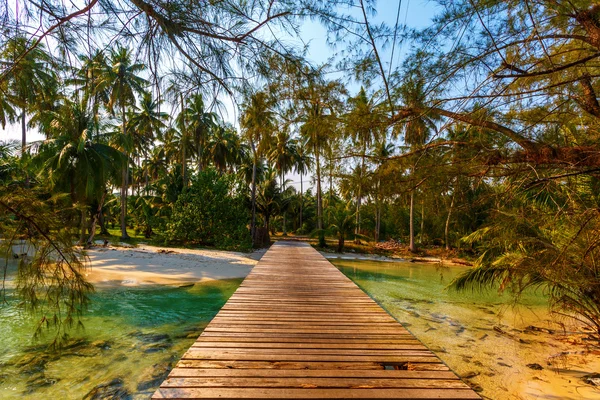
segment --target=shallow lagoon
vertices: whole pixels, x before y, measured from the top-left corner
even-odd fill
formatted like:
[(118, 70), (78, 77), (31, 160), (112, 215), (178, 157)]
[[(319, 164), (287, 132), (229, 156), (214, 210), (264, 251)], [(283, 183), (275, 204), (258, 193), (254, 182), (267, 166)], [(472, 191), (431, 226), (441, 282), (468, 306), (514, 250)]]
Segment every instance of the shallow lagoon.
[[(513, 309), (508, 295), (500, 296), (495, 292), (483, 294), (445, 292), (444, 287), (465, 267), (441, 267), (431, 264), (333, 259), (333, 263), (433, 350), (452, 369), (482, 390), (481, 394), (490, 399), (600, 399), (600, 392), (580, 382), (580, 377), (591, 372), (600, 372), (599, 356), (571, 354), (560, 357), (561, 352), (580, 351), (582, 346), (573, 347), (569, 344), (570, 336), (527, 330), (529, 325), (555, 330), (559, 328), (549, 316), (544, 295), (531, 293), (522, 299), (524, 305)], [(99, 393), (123, 398), (148, 399), (169, 371), (239, 285), (242, 279), (206, 282), (183, 288), (160, 286), (101, 288), (93, 295), (90, 308), (83, 319), (85, 331), (73, 331), (71, 343), (59, 354), (46, 353), (44, 341), (34, 342), (31, 338), (35, 321), (19, 310), (16, 299), (8, 295), (7, 304), (0, 306), (0, 399), (43, 398), (81, 399), (100, 385), (105, 385)], [(542, 366), (543, 370), (532, 370), (525, 365), (536, 363)]]
[[(586, 374), (600, 371), (600, 355), (579, 353), (586, 348), (579, 336), (567, 335), (549, 314), (545, 296), (541, 293), (530, 292), (521, 299), (520, 306), (514, 307), (508, 294), (500, 295), (494, 291), (483, 293), (458, 293), (446, 290), (447, 285), (466, 267), (404, 262), (390, 262), (338, 259), (330, 259), (334, 264), (441, 358), (450, 368), (463, 377), (487, 399), (600, 399), (600, 391), (581, 382), (581, 377)], [(531, 369), (526, 364), (538, 364), (542, 370)], [(527, 329), (531, 326), (542, 329)], [(543, 331), (551, 329), (553, 334)]]
[(147, 399), (163, 380), (167, 372), (189, 347), (241, 282), (241, 278), (230, 280), (208, 281), (189, 287), (125, 287), (100, 289), (93, 295), (89, 310), (82, 319), (85, 329), (71, 332), (72, 338), (64, 349), (58, 354), (46, 352), (46, 344), (51, 338), (33, 342), (32, 334), (35, 321), (17, 307), (17, 300), (8, 293), (7, 302), (0, 309), (0, 399), (45, 398), (81, 399), (99, 385), (108, 385), (96, 391), (102, 397), (111, 395), (122, 398)]

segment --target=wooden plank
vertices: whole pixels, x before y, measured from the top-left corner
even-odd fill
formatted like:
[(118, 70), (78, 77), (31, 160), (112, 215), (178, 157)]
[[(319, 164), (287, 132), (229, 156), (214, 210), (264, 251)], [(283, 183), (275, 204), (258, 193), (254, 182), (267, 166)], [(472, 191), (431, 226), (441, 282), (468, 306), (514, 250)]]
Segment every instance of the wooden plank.
[(155, 394), (153, 398), (158, 399), (274, 399), (329, 399), (333, 398), (342, 399), (448, 399), (462, 400), (481, 399), (476, 393), (469, 389), (405, 389), (401, 390), (395, 389), (313, 389), (309, 388), (301, 389), (259, 388), (261, 389), (245, 388), (165, 388), (161, 387)]
[(233, 377), (169, 378), (160, 386), (164, 388), (169, 387), (191, 388), (206, 387), (235, 387), (258, 388), (345, 388), (349, 389), (356, 388), (442, 388), (466, 389), (470, 388), (465, 383), (459, 380), (409, 379), (385, 379), (356, 377), (352, 378), (338, 377), (334, 378), (326, 377), (304, 377), (293, 377)]
[(267, 369), (207, 369), (185, 368), (174, 368), (169, 375), (171, 378), (184, 377), (274, 377), (310, 377), (333, 378), (357, 378), (362, 377), (366, 378), (389, 379), (448, 379), (460, 380), (452, 371), (419, 371), (397, 370), (343, 370), (339, 369), (321, 370), (289, 370)]
[(279, 243), (270, 248), (190, 349), (186, 352), (154, 395), (153, 399), (292, 399), (296, 398), (315, 399), (476, 399), (480, 398), (428, 349), (344, 275), (308, 245)]

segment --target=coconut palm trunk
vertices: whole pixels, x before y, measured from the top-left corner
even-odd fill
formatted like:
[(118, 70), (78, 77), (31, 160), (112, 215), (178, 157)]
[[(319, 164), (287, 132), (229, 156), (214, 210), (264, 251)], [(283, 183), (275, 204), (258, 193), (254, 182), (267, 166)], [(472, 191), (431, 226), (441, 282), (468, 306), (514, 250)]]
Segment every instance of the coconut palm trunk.
[(127, 212), (128, 179), (129, 153), (129, 147), (127, 142), (126, 121), (126, 116), (125, 105), (123, 101), (121, 101), (122, 125), (123, 139), (125, 142), (125, 158), (123, 162), (122, 173), (121, 200), (120, 198), (121, 211), (120, 215), (121, 235), (121, 239), (129, 239), (130, 237), (127, 232), (126, 220)]
[(300, 195), (300, 209), (299, 224), (299, 228), (302, 229), (303, 223), (303, 175), (301, 171), (300, 174), (300, 188), (301, 186)]
[(450, 250), (451, 248), (449, 240), (449, 228), (450, 224), (451, 216), (453, 210), (455, 198), (455, 191), (453, 191), (453, 194), (451, 199), (451, 203), (449, 208), (447, 217), (445, 225), (445, 233), (444, 231), (445, 237), (445, 246), (446, 250)]
[(323, 220), (322, 216), (323, 212), (322, 203), (321, 180), (320, 161), (319, 152), (317, 148), (315, 148), (316, 171), (317, 179), (317, 229), (322, 230), (323, 228)]
[(256, 183), (257, 161), (257, 157), (256, 148), (253, 140), (250, 141), (253, 154), (252, 178), (251, 185), (251, 206), (252, 210), (251, 229), (251, 233), (252, 241), (253, 245), (256, 245), (255, 239), (256, 233)]
[(415, 189), (412, 189), (410, 195), (410, 201), (409, 224), (409, 250), (412, 252), (416, 252), (416, 247), (414, 237), (414, 203)]
[(92, 244), (94, 239), (96, 230), (96, 226), (102, 215), (102, 211), (107, 192), (106, 190), (105, 190), (102, 195), (101, 199), (99, 203), (97, 211), (95, 214), (91, 225), (89, 238), (85, 244), (86, 246)]
[[(283, 227), (282, 232), (283, 236), (287, 236), (286, 222), (287, 220), (287, 210), (284, 210), (283, 215)], [(281, 176), (281, 180), (282, 194), (285, 190), (285, 175), (283, 172)]]
[(27, 137), (26, 130), (26, 114), (25, 109), (22, 110), (21, 119), (22, 142), (22, 146), (21, 150), (22, 156), (25, 154), (26, 150), (26, 141)]

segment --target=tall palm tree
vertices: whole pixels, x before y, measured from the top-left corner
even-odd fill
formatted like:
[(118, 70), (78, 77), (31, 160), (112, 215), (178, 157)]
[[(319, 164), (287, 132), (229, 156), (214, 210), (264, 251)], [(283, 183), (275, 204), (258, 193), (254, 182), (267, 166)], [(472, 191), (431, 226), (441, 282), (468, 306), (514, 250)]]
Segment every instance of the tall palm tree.
[(101, 79), (104, 71), (109, 68), (105, 53), (101, 49), (89, 56), (80, 54), (79, 58), (81, 63), (81, 67), (75, 71), (75, 77), (67, 80), (68, 84), (76, 86), (77, 91), (81, 93), (82, 100), (88, 107), (94, 118), (95, 128), (94, 132), (98, 133), (99, 129), (100, 115), (100, 105), (109, 103), (109, 88), (105, 85), (101, 87)]
[(300, 175), (300, 196), (299, 219), (299, 225), (301, 229), (303, 225), (303, 208), (304, 202), (303, 198), (304, 194), (303, 189), (303, 178), (312, 168), (313, 163), (313, 159), (310, 155), (307, 150), (307, 146), (306, 141), (298, 140), (296, 148), (296, 157), (294, 161), (294, 171)]
[(96, 200), (101, 203), (108, 179), (118, 180), (118, 166), (122, 163), (123, 154), (109, 145), (92, 139), (92, 131), (95, 123), (93, 113), (89, 112), (84, 103), (64, 99), (62, 103), (57, 110), (48, 112), (51, 121), (50, 128), (47, 132), (49, 138), (42, 143), (37, 157), (44, 162), (40, 173), (42, 178), (49, 182), (53, 190), (58, 193), (69, 192), (73, 205), (79, 204), (81, 212), (81, 243), (84, 239), (86, 214), (91, 203)]
[(21, 121), (22, 138), (21, 143), (21, 154), (25, 154), (27, 139), (27, 114), (45, 111), (49, 105), (53, 104), (57, 96), (58, 79), (52, 64), (52, 59), (42, 43), (30, 50), (28, 40), (25, 36), (15, 36), (3, 44), (3, 48), (0, 52), (0, 63), (11, 67), (10, 73), (0, 83), (0, 90), (4, 92), (0, 104), (0, 119), (3, 125), (8, 121), (14, 122), (18, 108), (20, 111), (18, 117)]
[[(338, 96), (345, 91), (338, 81), (327, 82), (313, 81), (312, 79), (305, 88), (298, 93), (298, 98), (302, 106), (302, 110), (299, 120), (301, 124), (300, 132), (302, 139), (306, 141), (307, 147), (315, 158), (316, 171), (317, 213), (317, 229), (323, 231), (323, 212), (321, 172), (321, 156), (328, 143), (335, 135), (337, 128), (338, 120), (337, 115), (341, 107), (341, 103)], [(320, 242), (324, 242), (323, 237)]]
[(220, 173), (224, 173), (229, 168), (236, 164), (240, 149), (240, 143), (239, 138), (233, 127), (229, 126), (219, 125), (214, 129), (207, 146), (208, 153), (215, 167)]
[[(440, 118), (436, 115), (431, 113), (422, 113), (416, 116), (412, 116), (403, 124), (404, 137), (404, 141), (413, 150), (423, 146), (430, 138), (431, 132), (436, 130), (436, 121)], [(426, 84), (424, 78), (418, 75), (407, 77), (403, 83), (398, 89), (399, 100), (406, 108), (426, 109)], [(414, 237), (414, 204), (416, 188), (412, 187), (410, 192), (409, 235), (409, 250), (415, 252), (416, 248)], [(417, 166), (417, 159), (411, 169), (414, 177)]]
[(204, 102), (202, 94), (199, 93), (192, 96), (188, 101), (183, 114), (179, 118), (185, 118), (185, 127), (190, 133), (193, 139), (198, 165), (198, 172), (202, 171), (206, 164), (206, 159), (207, 155), (206, 148), (208, 142), (213, 131), (217, 126), (218, 117), (216, 113), (207, 111)]
[[(282, 193), (285, 193), (285, 174), (293, 169), (293, 164), (296, 157), (296, 141), (287, 130), (282, 130), (278, 132), (268, 156), (269, 160), (272, 162), (279, 174), (280, 178), (280, 184)], [(286, 212), (284, 209), (283, 220), (283, 236), (287, 235), (286, 220)]]
[(368, 148), (372, 146), (377, 141), (381, 135), (383, 118), (383, 114), (374, 103), (372, 99), (368, 99), (366, 92), (362, 86), (359, 92), (355, 97), (350, 97), (348, 101), (350, 108), (349, 112), (344, 117), (346, 132), (360, 150), (361, 164), (359, 171), (358, 187), (356, 193), (355, 233), (357, 236), (360, 232), (361, 216), (360, 211), (363, 194), (362, 191), (364, 184), (365, 162)]
[(138, 75), (145, 69), (144, 64), (138, 63), (134, 63), (132, 57), (130, 50), (122, 46), (118, 46), (111, 51), (107, 67), (101, 70), (98, 80), (97, 89), (101, 91), (106, 90), (108, 93), (108, 100), (107, 107), (110, 112), (114, 114), (118, 106), (121, 118), (121, 144), (123, 152), (126, 156), (122, 166), (121, 207), (120, 223), (121, 227), (121, 239), (129, 239), (126, 227), (127, 205), (127, 196), (130, 154), (132, 150), (132, 141), (127, 130), (127, 108), (136, 104), (136, 94), (140, 95), (144, 93), (148, 82)]
[(276, 126), (276, 119), (275, 114), (272, 109), (272, 101), (266, 92), (259, 91), (249, 96), (243, 108), (240, 122), (246, 138), (250, 144), (252, 155), (253, 166), (252, 171), (251, 194), (252, 211), (251, 230), (251, 234), (254, 241), (256, 229), (256, 195), (257, 173), (257, 166), (260, 157), (269, 147), (271, 136), (275, 130)]
[(167, 128), (165, 123), (169, 118), (168, 114), (160, 111), (161, 101), (153, 99), (151, 94), (147, 92), (142, 95), (139, 106), (131, 111), (128, 123), (128, 130), (132, 138), (132, 148), (136, 150), (137, 159), (136, 164), (140, 168), (142, 164), (140, 156), (147, 158), (150, 149), (156, 138), (160, 133), (162, 129)]
[(381, 179), (386, 161), (393, 153), (395, 148), (394, 144), (384, 138), (377, 143), (376, 143), (373, 154), (377, 160), (377, 167), (375, 171), (375, 183), (374, 183), (376, 194), (375, 193), (376, 209), (376, 216), (375, 233), (374, 237), (376, 242), (379, 241), (381, 228), (381, 217), (383, 198), (383, 192), (381, 184)]

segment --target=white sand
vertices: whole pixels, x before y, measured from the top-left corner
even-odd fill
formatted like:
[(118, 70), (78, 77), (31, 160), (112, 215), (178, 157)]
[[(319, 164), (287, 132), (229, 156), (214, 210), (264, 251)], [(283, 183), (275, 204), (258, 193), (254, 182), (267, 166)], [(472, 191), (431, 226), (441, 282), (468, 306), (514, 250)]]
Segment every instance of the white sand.
[(86, 251), (91, 263), (91, 268), (86, 271), (86, 278), (91, 282), (97, 285), (118, 285), (131, 286), (151, 284), (171, 284), (176, 285), (197, 282), (208, 279), (219, 279), (242, 278), (246, 276), (265, 251), (258, 251), (251, 253), (245, 253), (198, 249), (164, 248), (145, 245), (141, 245), (135, 248), (112, 247), (104, 248), (94, 248)]

